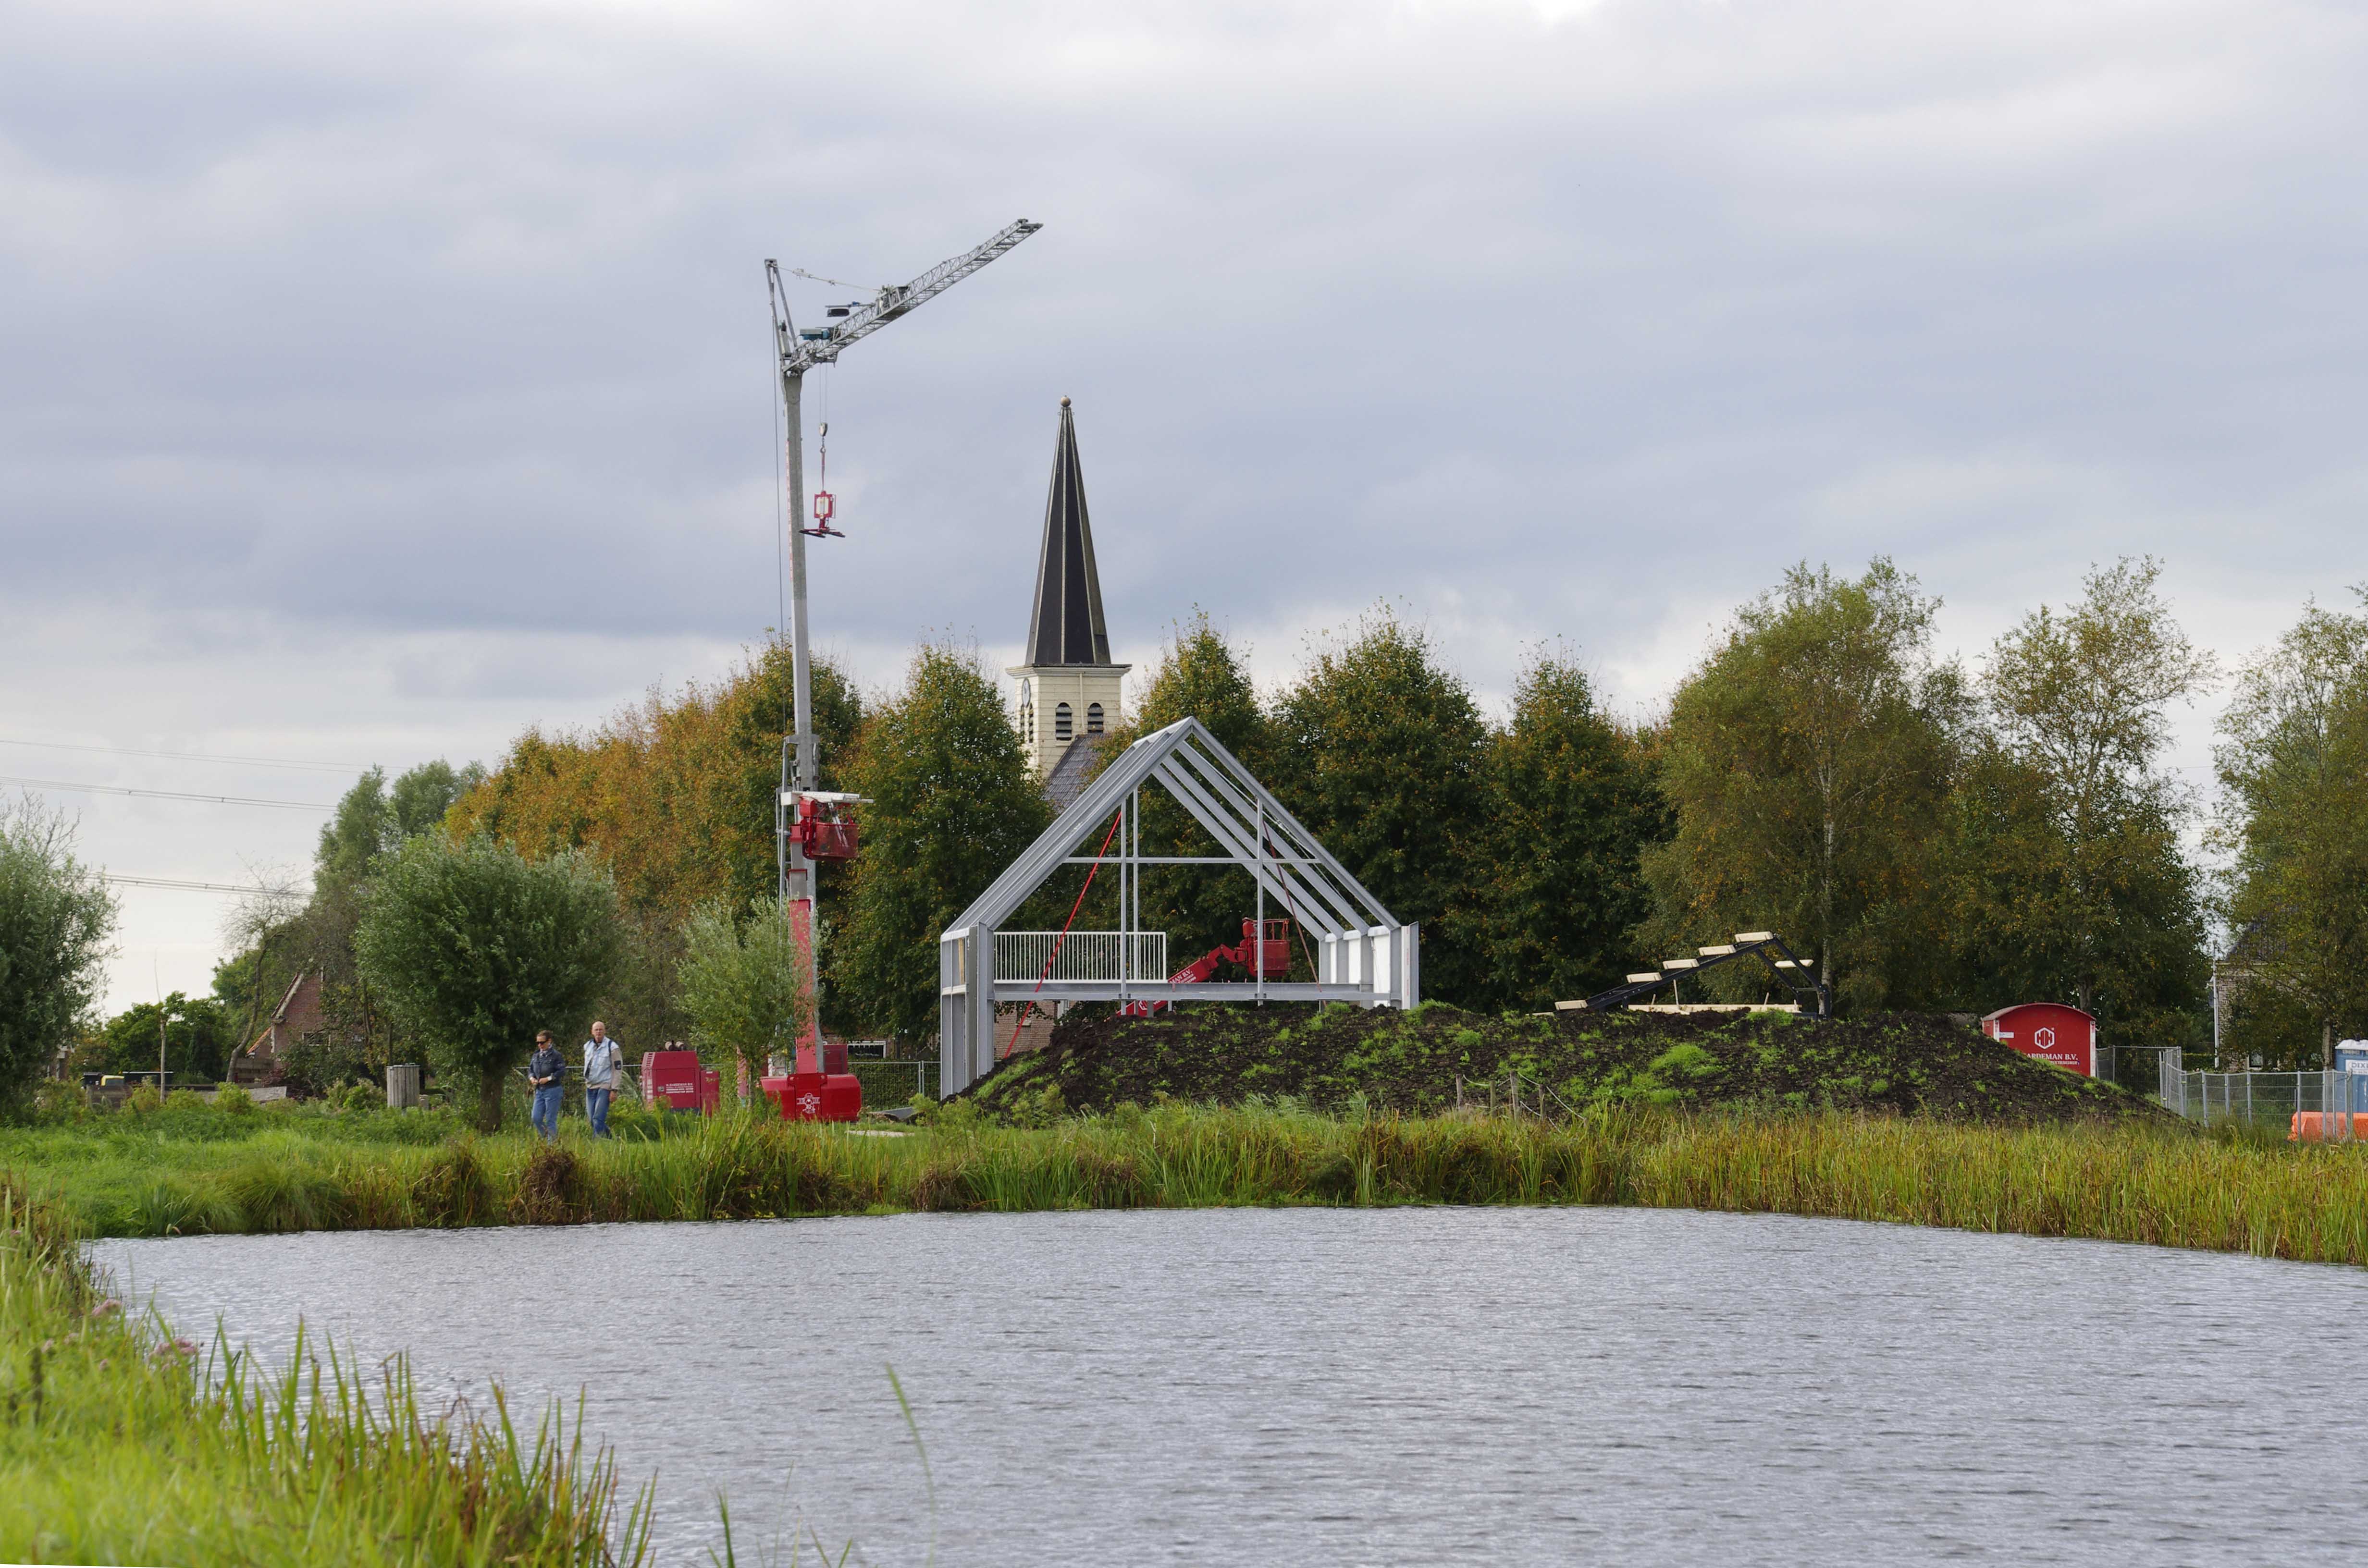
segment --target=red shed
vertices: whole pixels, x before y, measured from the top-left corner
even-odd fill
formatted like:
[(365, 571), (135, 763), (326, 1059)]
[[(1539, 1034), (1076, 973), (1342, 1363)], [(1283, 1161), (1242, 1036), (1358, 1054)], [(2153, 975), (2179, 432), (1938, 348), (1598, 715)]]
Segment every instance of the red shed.
[(2084, 1075), (2095, 1076), (2097, 1057), (2097, 1029), (2094, 1017), (2077, 1007), (2055, 1003), (2036, 1003), (2013, 1006), (1992, 1013), (1981, 1019), (1982, 1031), (2022, 1053)]

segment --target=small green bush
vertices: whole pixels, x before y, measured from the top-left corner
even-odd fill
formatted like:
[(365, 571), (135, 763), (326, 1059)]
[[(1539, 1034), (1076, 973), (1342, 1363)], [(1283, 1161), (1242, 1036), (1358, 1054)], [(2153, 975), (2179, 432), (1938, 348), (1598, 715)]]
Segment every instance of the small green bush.
[(251, 1115), (256, 1107), (252, 1096), (241, 1085), (226, 1082), (218, 1088), (213, 1103), (216, 1109), (234, 1115)]
[(123, 1108), (126, 1111), (137, 1114), (152, 1113), (160, 1109), (163, 1104), (163, 1097), (153, 1084), (144, 1083), (134, 1087), (125, 1098)]
[(356, 1083), (332, 1096), (332, 1102), (337, 1109), (347, 1112), (364, 1112), (384, 1103), (384, 1096), (368, 1084)]
[(30, 1119), (40, 1125), (53, 1125), (81, 1121), (91, 1114), (87, 1095), (78, 1083), (44, 1078), (35, 1085), (30, 1103)]
[(205, 1097), (191, 1088), (175, 1088), (165, 1096), (162, 1105), (163, 1108), (176, 1111), (203, 1111), (209, 1108)]

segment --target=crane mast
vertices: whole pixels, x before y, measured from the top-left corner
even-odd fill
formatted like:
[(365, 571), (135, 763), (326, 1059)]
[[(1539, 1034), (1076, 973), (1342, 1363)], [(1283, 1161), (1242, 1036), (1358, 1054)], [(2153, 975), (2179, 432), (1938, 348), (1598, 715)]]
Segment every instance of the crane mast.
[(793, 676), (793, 729), (782, 746), (780, 786), (776, 798), (777, 869), (784, 914), (805, 924), (802, 941), (810, 969), (814, 961), (813, 923), (816, 888), (813, 858), (792, 835), (798, 801), (817, 790), (817, 739), (813, 729), (808, 597), (802, 428), (803, 376), (814, 366), (833, 363), (846, 347), (888, 324), (1003, 256), (1042, 226), (1019, 219), (966, 253), (939, 263), (905, 285), (882, 287), (869, 302), (825, 326), (800, 329), (792, 319), (779, 264), (769, 257), (765, 264), (775, 334), (787, 432), (786, 460)]

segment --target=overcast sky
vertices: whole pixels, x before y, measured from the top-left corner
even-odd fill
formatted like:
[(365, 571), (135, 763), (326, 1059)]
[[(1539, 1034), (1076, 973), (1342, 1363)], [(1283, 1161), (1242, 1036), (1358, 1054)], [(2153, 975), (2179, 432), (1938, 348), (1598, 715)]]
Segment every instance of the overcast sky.
[[(0, 3), (0, 776), (327, 802), (351, 774), (176, 761), (24, 741), (357, 766), (497, 757), (522, 726), (585, 726), (651, 687), (714, 676), (777, 621), (778, 492), (764, 257), (866, 286), (902, 281), (1023, 216), (1043, 232), (808, 382), (847, 538), (814, 551), (816, 641), (883, 686), (925, 633), (973, 639), (995, 666), (1018, 656), (1061, 395), (1073, 396), (1113, 643), (1140, 665), (1196, 604), (1248, 645), (1268, 680), (1377, 599), (1399, 603), (1491, 704), (1538, 644), (1566, 643), (1624, 709), (1658, 703), (1732, 608), (1803, 558), (1851, 571), (1887, 552), (1943, 599), (1942, 648), (1973, 657), (2030, 606), (2072, 597), (2089, 563), (2150, 551), (2192, 634), (2232, 660), (2367, 576), (2367, 13), (2267, 0), (2179, 4), (1197, 4), (1164, 6), (111, 5)], [(319, 812), (48, 791), (80, 815), (86, 855), (118, 873), (235, 883), (308, 865)], [(109, 1004), (208, 985), (227, 898), (130, 887)], [(2182, 718), (2181, 766), (2206, 764), (2214, 702)], [(814, 315), (846, 290), (798, 283), (795, 305)]]

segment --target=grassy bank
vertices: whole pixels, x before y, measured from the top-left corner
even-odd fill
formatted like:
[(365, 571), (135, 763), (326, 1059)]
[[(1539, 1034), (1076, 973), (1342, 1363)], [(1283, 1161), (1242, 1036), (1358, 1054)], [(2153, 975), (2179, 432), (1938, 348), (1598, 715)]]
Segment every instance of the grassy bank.
[(266, 1126), (249, 1138), (176, 1144), (161, 1136), (107, 1158), (28, 1163), (42, 1145), (20, 1138), (6, 1150), (25, 1182), (100, 1233), (117, 1235), (765, 1217), (910, 1210), (959, 1211), (1278, 1204), (1610, 1204), (1793, 1213), (2145, 1243), (2351, 1265), (2368, 1263), (2368, 1157), (2353, 1149), (2248, 1142), (2142, 1121), (1998, 1128), (1892, 1116), (1611, 1108), (1554, 1121), (1486, 1115), (1327, 1117), (1270, 1108), (1166, 1108), (1066, 1119), (1039, 1129), (996, 1127), (959, 1112), (907, 1138), (859, 1137), (839, 1130), (723, 1118), (654, 1142), (569, 1142), (548, 1151), (526, 1138), (454, 1136), (421, 1145)]
[(69, 1229), (14, 1188), (0, 1188), (0, 1562), (20, 1562), (467, 1564), (604, 1565), (644, 1561), (647, 1520), (639, 1506), (619, 1518), (614, 1471), (605, 1455), (584, 1454), (553, 1415), (524, 1440), (496, 1397), (493, 1423), (438, 1418), (421, 1409), (401, 1361), (367, 1374), (301, 1346), (295, 1363), (274, 1373), (173, 1337), (166, 1326), (129, 1314), (95, 1290)]

